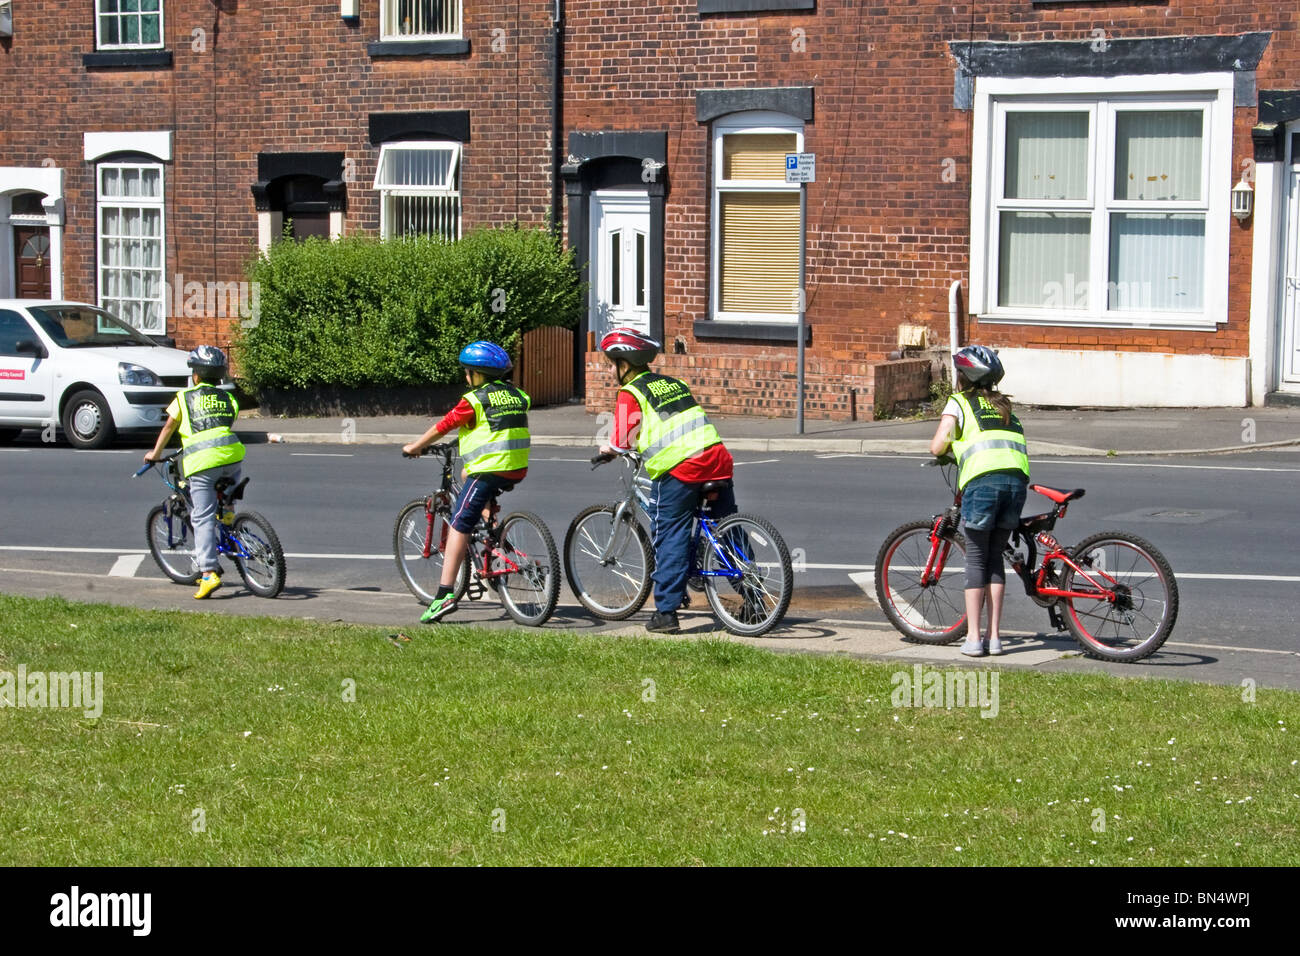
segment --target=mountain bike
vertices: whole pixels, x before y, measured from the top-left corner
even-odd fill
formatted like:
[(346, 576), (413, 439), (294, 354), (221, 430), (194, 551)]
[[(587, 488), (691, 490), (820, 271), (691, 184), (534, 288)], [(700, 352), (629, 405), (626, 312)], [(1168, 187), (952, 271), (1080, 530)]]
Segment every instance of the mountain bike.
[[(217, 497), (217, 552), (233, 560), (245, 584), (253, 594), (273, 599), (283, 590), (286, 574), (284, 554), (278, 536), (265, 517), (253, 511), (232, 512), (234, 504), (242, 499), (250, 477), (245, 477), (237, 485), (229, 478), (219, 478), (214, 487)], [(182, 452), (176, 452), (136, 470), (135, 477), (141, 476), (156, 465), (162, 465), (161, 477), (171, 494), (148, 513), (146, 532), (151, 555), (163, 573), (179, 584), (195, 584), (200, 576), (190, 515), (193, 507), (188, 482), (180, 473), (178, 458)]]
[[(692, 534), (689, 590), (704, 593), (713, 612), (728, 631), (745, 637), (765, 634), (782, 620), (791, 600), (793, 580), (789, 551), (779, 532), (763, 517), (739, 513), (715, 520), (708, 509), (718, 490), (730, 485), (730, 480), (705, 483)], [(594, 468), (621, 458), (625, 493), (620, 500), (588, 507), (575, 516), (568, 529), (564, 544), (566, 574), (573, 592), (588, 611), (605, 620), (624, 620), (641, 609), (651, 589), (654, 558), (649, 535), (637, 516), (639, 512), (648, 518), (650, 479), (644, 474), (642, 457), (633, 451), (619, 455), (597, 455), (591, 459)]]
[[(1063, 490), (1035, 483), (1029, 488), (1053, 502), (1052, 511), (1020, 519), (1002, 556), (1022, 581), (1027, 597), (1048, 611), (1050, 623), (1058, 632), (1068, 629), (1087, 655), (1107, 661), (1133, 663), (1160, 649), (1175, 625), (1179, 603), (1177, 580), (1166, 557), (1147, 540), (1124, 531), (1107, 531), (1091, 535), (1072, 547), (1062, 546), (1053, 533), (1056, 521), (1065, 517), (1069, 502), (1084, 497), (1084, 489)], [(952, 506), (932, 519), (906, 523), (889, 534), (876, 555), (874, 574), (878, 603), (891, 622), (909, 641), (943, 645), (963, 638), (968, 630), (964, 600), (964, 570), (951, 558), (964, 556), (965, 540), (959, 530), (962, 492), (955, 482), (956, 462), (949, 455), (925, 464), (940, 467), (954, 498)]]
[[(558, 600), (560, 574), (559, 559), (552, 536), (540, 518), (526, 511), (513, 512), (498, 522), (499, 506), (496, 494), (489, 501), (487, 518), (480, 520), (470, 536), (470, 549), (455, 578), (454, 593), (457, 599), (480, 600), (489, 589), (495, 592), (511, 617), (521, 625), (540, 626), (552, 615)], [(408, 502), (399, 512), (394, 527), (394, 553), (401, 578), (415, 597), (426, 606), (433, 601), (440, 582), (454, 502), (459, 491), (454, 468), (455, 446), (447, 442), (429, 447), (423, 454), (441, 458), (441, 483), (434, 494)]]

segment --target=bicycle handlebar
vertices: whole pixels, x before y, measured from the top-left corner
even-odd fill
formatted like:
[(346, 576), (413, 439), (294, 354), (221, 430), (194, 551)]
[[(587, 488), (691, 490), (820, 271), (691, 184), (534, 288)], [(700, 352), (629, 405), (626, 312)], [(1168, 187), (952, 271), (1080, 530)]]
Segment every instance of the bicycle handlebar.
[(156, 465), (169, 463), (177, 458), (182, 453), (178, 451), (162, 458), (147, 463), (135, 472), (132, 477), (140, 477), (150, 470)]
[(448, 457), (455, 451), (456, 446), (448, 442), (441, 442), (424, 448), (418, 455), (411, 455), (403, 451), (402, 456), (409, 459), (415, 459), (429, 455), (437, 455)]

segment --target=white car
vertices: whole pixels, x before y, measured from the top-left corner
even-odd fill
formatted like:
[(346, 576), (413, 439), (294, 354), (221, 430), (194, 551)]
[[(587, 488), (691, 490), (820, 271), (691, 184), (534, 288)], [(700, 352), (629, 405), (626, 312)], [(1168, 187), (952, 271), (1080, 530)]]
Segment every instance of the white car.
[(165, 409), (177, 391), (191, 384), (187, 352), (161, 346), (104, 310), (84, 303), (0, 299), (0, 443), (14, 440), (24, 428), (61, 428), (68, 441), (77, 448), (99, 448), (110, 442), (117, 433), (156, 432), (166, 420)]

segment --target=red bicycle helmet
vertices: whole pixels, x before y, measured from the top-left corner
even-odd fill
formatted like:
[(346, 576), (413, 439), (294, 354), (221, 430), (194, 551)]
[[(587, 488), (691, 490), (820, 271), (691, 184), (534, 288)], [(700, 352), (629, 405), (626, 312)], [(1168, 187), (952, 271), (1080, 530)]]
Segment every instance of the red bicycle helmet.
[(659, 342), (635, 329), (624, 327), (618, 327), (607, 332), (600, 342), (600, 350), (612, 359), (621, 359), (638, 366), (648, 366), (663, 348)]

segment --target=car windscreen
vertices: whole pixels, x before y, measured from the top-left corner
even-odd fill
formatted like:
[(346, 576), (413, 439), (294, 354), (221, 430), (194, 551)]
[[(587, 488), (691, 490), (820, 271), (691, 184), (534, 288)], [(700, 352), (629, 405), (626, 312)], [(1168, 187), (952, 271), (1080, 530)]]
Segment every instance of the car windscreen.
[(61, 347), (70, 348), (101, 346), (156, 346), (154, 342), (136, 330), (104, 310), (86, 306), (69, 306), (28, 307), (28, 311), (46, 333)]

